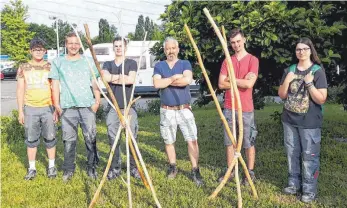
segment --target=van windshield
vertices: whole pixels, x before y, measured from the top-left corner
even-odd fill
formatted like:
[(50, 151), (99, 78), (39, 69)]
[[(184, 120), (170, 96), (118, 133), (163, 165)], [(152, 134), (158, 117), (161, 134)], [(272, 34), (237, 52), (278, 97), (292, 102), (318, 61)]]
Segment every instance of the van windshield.
[[(144, 56), (142, 56), (140, 67), (140, 70), (145, 70), (146, 68), (146, 57)], [(136, 61), (138, 65), (139, 63), (140, 56), (127, 56), (128, 59), (132, 59)]]

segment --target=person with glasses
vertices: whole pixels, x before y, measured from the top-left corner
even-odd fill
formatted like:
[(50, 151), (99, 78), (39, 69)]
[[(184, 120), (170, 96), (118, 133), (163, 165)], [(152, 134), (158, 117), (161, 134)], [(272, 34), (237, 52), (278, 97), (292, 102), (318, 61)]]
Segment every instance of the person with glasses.
[[(136, 61), (125, 57), (123, 53), (125, 54), (127, 50), (127, 41), (121, 37), (116, 37), (113, 42), (114, 51), (115, 55), (115, 59), (111, 61), (108, 61), (103, 64), (103, 75), (107, 82), (109, 82), (110, 87), (123, 114), (126, 108), (130, 101), (130, 97), (134, 86), (137, 70), (137, 65)], [(108, 107), (109, 111), (108, 111), (106, 120), (109, 142), (111, 148), (115, 140), (118, 129), (120, 126), (120, 121), (118, 116), (115, 110), (109, 106)], [(121, 160), (120, 153), (121, 151), (120, 142), (117, 145), (110, 169), (107, 176), (109, 181), (120, 176), (121, 172)], [(137, 141), (138, 125), (138, 119), (137, 114), (133, 106), (129, 110), (130, 122), (130, 127), (133, 134)], [(130, 155), (130, 172), (133, 177), (140, 180), (140, 175), (139, 173), (132, 155)], [(125, 93), (126, 105), (124, 102), (123, 87), (123, 83), (125, 86)], [(122, 73), (122, 66), (124, 62), (124, 76)]]
[(283, 190), (285, 194), (297, 194), (302, 191), (301, 201), (307, 203), (314, 201), (317, 195), (317, 182), (319, 173), (320, 161), (321, 130), (323, 118), (322, 111), (322, 106), (325, 102), (327, 97), (327, 80), (319, 58), (311, 40), (308, 38), (300, 38), (296, 44), (295, 53), (298, 63), (291, 66), (285, 70), (282, 78), (280, 84), (278, 91), (279, 96), (284, 100), (284, 106), (282, 116), (282, 120), (284, 132), (284, 143), (287, 155), (288, 165), (288, 185)]
[(46, 54), (45, 43), (42, 39), (33, 39), (30, 44), (30, 53), (32, 57), (30, 61), (19, 66), (17, 73), (17, 92), (18, 114), (18, 120), (20, 124), (24, 125), (25, 133), (25, 143), (27, 147), (27, 154), (29, 165), (28, 171), (24, 179), (27, 180), (31, 180), (35, 178), (37, 173), (35, 164), (36, 160), (37, 147), (40, 142), (40, 138), (42, 135), (44, 141), (49, 161), (47, 172), (47, 178), (55, 178), (57, 174), (57, 169), (55, 166), (56, 146), (57, 140), (56, 141), (55, 123), (58, 119), (57, 114), (53, 109), (51, 95), (51, 83), (48, 77), (50, 70), (50, 64), (43, 59), (45, 52)]
[(53, 99), (55, 108), (61, 117), (62, 129), (62, 137), (64, 145), (63, 180), (65, 182), (70, 180), (74, 176), (75, 166), (76, 150), (78, 134), (78, 124), (82, 128), (82, 132), (85, 142), (87, 153), (87, 175), (93, 179), (97, 178), (96, 166), (98, 162), (98, 158), (96, 142), (96, 112), (100, 104), (100, 92), (90, 69), (90, 63), (95, 76), (99, 78), (99, 74), (92, 59), (82, 56), (79, 52), (81, 47), (78, 36), (73, 32), (69, 32), (65, 39), (65, 44), (68, 51), (67, 56), (57, 58), (53, 60), (49, 76), (52, 80), (53, 88)]

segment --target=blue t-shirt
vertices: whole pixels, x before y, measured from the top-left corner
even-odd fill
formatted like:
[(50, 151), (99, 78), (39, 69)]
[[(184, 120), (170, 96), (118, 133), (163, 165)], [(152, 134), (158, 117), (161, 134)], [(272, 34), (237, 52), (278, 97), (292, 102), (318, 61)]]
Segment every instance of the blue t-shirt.
[(59, 57), (53, 60), (50, 73), (48, 77), (54, 80), (59, 80), (61, 88), (60, 93), (60, 102), (61, 108), (82, 107), (89, 107), (93, 105), (95, 101), (92, 89), (92, 79), (93, 79), (88, 63), (87, 58), (92, 66), (95, 75), (99, 78), (99, 74), (92, 59), (88, 57), (81, 56), (81, 58), (73, 61), (69, 60), (65, 57)]
[[(167, 87), (160, 90), (160, 94), (161, 104), (169, 106), (174, 106), (186, 104), (190, 104), (191, 98), (190, 89), (189, 85), (183, 87), (171, 86), (171, 85)], [(171, 70), (170, 68), (166, 61), (161, 61), (156, 64), (154, 68), (154, 72), (153, 76), (157, 74), (161, 75), (162, 78), (167, 78), (172, 76), (176, 74), (183, 74), (184, 70), (188, 70), (192, 71), (192, 67), (189, 61), (185, 60), (178, 60), (175, 64)]]

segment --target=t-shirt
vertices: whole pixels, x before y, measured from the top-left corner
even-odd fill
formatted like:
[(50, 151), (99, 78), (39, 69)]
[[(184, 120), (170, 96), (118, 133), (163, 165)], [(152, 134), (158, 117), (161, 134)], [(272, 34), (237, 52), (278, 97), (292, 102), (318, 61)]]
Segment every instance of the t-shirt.
[[(161, 104), (169, 106), (176, 106), (186, 104), (190, 104), (191, 98), (190, 89), (189, 85), (182, 87), (173, 86), (169, 85), (169, 86), (160, 90), (160, 96)], [(188, 70), (192, 71), (192, 67), (189, 61), (185, 60), (178, 60), (175, 64), (171, 70), (170, 68), (166, 61), (161, 61), (156, 64), (154, 68), (154, 71), (153, 76), (157, 74), (159, 75), (163, 78), (168, 78), (176, 74), (183, 74), (184, 70)]]
[[(258, 75), (259, 66), (259, 62), (257, 58), (250, 54), (248, 54), (245, 56), (240, 60), (237, 59), (235, 55), (231, 56), (231, 58), (234, 70), (235, 78), (238, 79), (245, 79), (246, 75), (250, 72), (252, 72), (257, 75)], [(242, 109), (243, 112), (252, 112), (254, 109), (252, 93), (253, 92), (253, 88), (251, 88), (247, 89), (238, 87)], [(224, 108), (230, 109), (232, 108), (231, 101), (230, 89), (228, 89), (225, 93)], [(220, 74), (227, 76), (228, 76), (228, 67), (226, 58), (223, 62), (221, 69)], [(237, 103), (235, 98), (235, 107), (237, 110)]]
[[(61, 88), (60, 91), (60, 102), (61, 108), (82, 107), (88, 107), (92, 106), (95, 102), (92, 87), (92, 81), (93, 77), (90, 71), (89, 65), (86, 57), (82, 56), (77, 60), (69, 60), (65, 57), (60, 57), (53, 60), (51, 67), (51, 71), (48, 77), (54, 80), (59, 80)], [(92, 68), (96, 77), (99, 77), (99, 74), (92, 59), (88, 58)]]
[(25, 63), (20, 65), (17, 74), (17, 78), (24, 78), (25, 82), (25, 97), (24, 104), (29, 106), (36, 107), (44, 107), (52, 105), (51, 84), (50, 80), (48, 79), (48, 75), (50, 71), (50, 64), (46, 63), (42, 65), (33, 65), (29, 63)]
[[(115, 84), (109, 83), (110, 87), (112, 90), (118, 104), (121, 109), (125, 108), (124, 104), (123, 89), (123, 85), (121, 84)], [(118, 66), (115, 64), (114, 60), (112, 61), (108, 61), (103, 64), (103, 69), (107, 70), (108, 71), (112, 74), (118, 75), (122, 76), (122, 64)], [(125, 59), (124, 62), (124, 74), (129, 76), (129, 72), (132, 71), (136, 72), (137, 70), (137, 62), (131, 59)], [(125, 91), (127, 104), (129, 104), (131, 94), (133, 87), (133, 85), (125, 85)]]
[[(299, 71), (296, 67), (295, 72), (295, 76), (294, 80), (290, 84), (288, 90), (288, 96), (284, 102), (284, 106), (282, 116), (282, 121), (290, 124), (296, 127), (301, 128), (305, 128), (309, 129), (320, 128), (322, 125), (323, 118), (322, 117), (322, 106), (314, 102), (310, 96), (308, 89), (305, 87), (304, 78), (311, 70), (313, 65), (304, 71)], [(315, 72), (313, 82), (314, 86), (318, 89), (327, 88), (327, 82), (325, 73), (321, 68)], [(282, 85), (289, 71), (289, 68), (285, 69), (281, 80), (280, 85)]]

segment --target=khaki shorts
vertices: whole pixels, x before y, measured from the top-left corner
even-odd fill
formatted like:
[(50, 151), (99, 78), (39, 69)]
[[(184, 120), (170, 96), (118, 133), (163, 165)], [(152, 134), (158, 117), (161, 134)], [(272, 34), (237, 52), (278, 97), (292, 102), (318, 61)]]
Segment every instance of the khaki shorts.
[(181, 110), (170, 110), (162, 108), (160, 110), (160, 129), (161, 135), (164, 140), (165, 144), (173, 144), (176, 140), (177, 125), (180, 128), (184, 138), (186, 142), (190, 141), (194, 141), (197, 140), (197, 129), (194, 116), (191, 110), (187, 108), (185, 108)]

